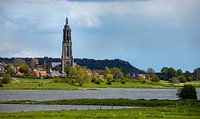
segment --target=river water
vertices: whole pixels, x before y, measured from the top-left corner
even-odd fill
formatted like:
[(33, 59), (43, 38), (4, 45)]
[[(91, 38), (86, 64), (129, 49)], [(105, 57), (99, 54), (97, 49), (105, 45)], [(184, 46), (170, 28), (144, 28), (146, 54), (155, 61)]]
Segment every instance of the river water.
[[(119, 98), (130, 99), (136, 100), (134, 99), (164, 99), (177, 100), (178, 98), (176, 94), (177, 93), (177, 89), (162, 89), (142, 88), (98, 88), (100, 89), (90, 90), (0, 90), (0, 101), (19, 100), (33, 100), (37, 101), (54, 100), (74, 99), (90, 98), (103, 99), (115, 98), (115, 99)], [(200, 98), (200, 88), (197, 88), (197, 94), (199, 100)]]
[(106, 109), (118, 109), (137, 108), (141, 108), (143, 107), (135, 106), (106, 106), (90, 105), (39, 105), (23, 104), (0, 104), (0, 112), (22, 112), (33, 111), (50, 110), (89, 110)]

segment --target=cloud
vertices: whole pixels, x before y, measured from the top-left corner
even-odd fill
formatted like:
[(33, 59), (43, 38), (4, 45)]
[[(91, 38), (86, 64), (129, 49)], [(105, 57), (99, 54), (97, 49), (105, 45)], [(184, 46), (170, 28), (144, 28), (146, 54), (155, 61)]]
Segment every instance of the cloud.
[[(139, 0), (133, 1), (124, 1), (116, 0), (115, 2), (111, 2), (112, 0), (110, 1), (97, 3), (95, 0), (95, 2), (91, 2), (86, 0), (86, 2), (70, 2), (67, 6), (69, 9), (69, 16), (72, 20), (80, 25), (82, 25), (90, 28), (93, 27), (99, 27), (102, 23), (102, 19), (108, 15), (112, 14), (117, 15), (123, 17), (137, 15), (137, 14), (144, 15), (148, 18), (157, 22), (161, 22), (166, 23), (169, 25), (179, 26), (185, 24), (190, 24), (193, 20), (195, 23), (199, 23), (199, 21), (200, 17), (198, 17), (198, 13), (200, 12), (198, 5), (200, 4), (200, 1), (196, 0), (190, 0), (192, 1), (184, 0), (167, 0), (163, 1), (157, 0), (147, 0), (143, 1), (143, 0), (139, 2)], [(75, 1), (80, 1), (78, 0), (72, 0)]]
[[(152, 66), (158, 69), (162, 65), (172, 65), (177, 67), (186, 62), (188, 64), (187, 68), (190, 67), (200, 65), (198, 59), (200, 59), (199, 53), (196, 51), (199, 51), (199, 44), (200, 16), (199, 0), (116, 0), (38, 0), (0, 0), (0, 52), (1, 56), (47, 56), (60, 57), (61, 51), (62, 31), (66, 16), (69, 16), (69, 23), (72, 29), (73, 51), (75, 57), (101, 58), (118, 58), (125, 59), (143, 68), (143, 69), (152, 64)], [(188, 60), (188, 62), (181, 60), (183, 59)], [(193, 65), (188, 63), (193, 61)], [(173, 58), (177, 60), (172, 60)]]

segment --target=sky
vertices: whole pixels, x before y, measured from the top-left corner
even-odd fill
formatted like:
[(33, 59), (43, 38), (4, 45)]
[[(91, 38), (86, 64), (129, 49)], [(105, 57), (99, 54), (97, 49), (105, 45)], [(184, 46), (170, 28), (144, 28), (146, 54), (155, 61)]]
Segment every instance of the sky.
[(200, 6), (200, 0), (0, 0), (0, 57), (44, 57), (44, 56), (60, 58), (61, 56), (62, 35), (66, 17), (68, 17), (70, 26), (72, 31), (73, 55), (76, 58), (110, 59), (116, 59), (116, 58), (128, 61), (134, 66), (140, 69), (145, 70), (150, 67), (151, 67), (158, 71), (164, 66), (173, 67), (177, 69), (181, 68), (184, 71), (188, 70), (191, 71), (200, 66)]

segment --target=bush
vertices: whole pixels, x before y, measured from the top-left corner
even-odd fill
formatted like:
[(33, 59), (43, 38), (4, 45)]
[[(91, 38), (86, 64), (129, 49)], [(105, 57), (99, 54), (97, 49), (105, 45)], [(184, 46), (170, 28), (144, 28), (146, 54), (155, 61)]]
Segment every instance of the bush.
[(151, 76), (151, 81), (154, 82), (159, 82), (160, 80), (160, 78), (155, 74)]
[(147, 81), (144, 80), (142, 80), (141, 83), (143, 84)]
[(146, 79), (142, 76), (138, 76), (138, 78), (137, 79), (141, 81), (145, 80)]
[(95, 84), (100, 84), (100, 80), (98, 79), (96, 79), (95, 82)]
[(127, 83), (123, 80), (123, 81), (120, 82), (123, 84)]
[(180, 83), (180, 80), (176, 77), (172, 77), (174, 78), (170, 78), (169, 81), (174, 84), (176, 84)]
[(94, 83), (95, 82), (95, 78), (91, 78), (93, 79), (90, 81)]
[(107, 84), (110, 85), (112, 85), (112, 81), (108, 80)]
[(45, 77), (44, 75), (44, 79), (50, 79), (54, 78), (50, 75), (46, 75)]
[(53, 82), (58, 83), (60, 82), (59, 79), (60, 78), (55, 78), (54, 77)]
[(65, 78), (55, 78), (54, 77), (53, 82), (58, 83), (69, 83), (69, 79)]
[(3, 86), (1, 79), (0, 80), (0, 87), (4, 87)]
[(183, 76), (179, 76), (178, 78), (181, 83), (184, 83), (188, 80)]
[(11, 80), (11, 78), (9, 74), (3, 74), (2, 83), (5, 84), (9, 83)]
[(185, 79), (188, 79), (186, 80), (190, 82), (194, 79), (192, 78), (194, 77), (190, 76)]
[(106, 78), (108, 81), (112, 81), (113, 79), (113, 75), (112, 74), (108, 74), (107, 73)]
[(195, 87), (189, 84), (190, 85), (184, 85), (184, 87), (180, 89), (178, 89), (177, 94), (180, 100), (181, 99), (197, 99), (197, 93)]

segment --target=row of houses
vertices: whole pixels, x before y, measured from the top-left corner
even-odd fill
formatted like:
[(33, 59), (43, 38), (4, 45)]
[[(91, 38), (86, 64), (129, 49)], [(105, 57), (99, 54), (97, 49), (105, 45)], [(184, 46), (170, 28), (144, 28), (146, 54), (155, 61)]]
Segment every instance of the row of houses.
[[(41, 66), (42, 65), (36, 65), (36, 67), (31, 69), (30, 72), (31, 70), (31, 74), (37, 77), (44, 77), (48, 75), (49, 76), (56, 77), (64, 75), (62, 74), (58, 71), (52, 69), (55, 68), (55, 67), (60, 65), (60, 63), (51, 63), (51, 65), (50, 63), (51, 67), (46, 69)], [(7, 72), (5, 68), (8, 64), (4, 63), (0, 63), (0, 74), (8, 73)], [(19, 76), (24, 76), (24, 74), (19, 71), (20, 67), (18, 66), (14, 67), (16, 66), (13, 66), (14, 70), (15, 68), (16, 74), (14, 75)]]
[[(31, 69), (31, 74), (36, 77), (44, 77), (48, 76), (55, 77), (61, 77), (65, 75), (65, 74), (62, 73), (57, 70), (56, 68), (59, 68), (61, 64), (60, 62), (51, 62), (48, 68), (45, 69), (45, 68), (38, 64), (37, 63), (36, 67)], [(0, 63), (0, 74), (6, 73), (7, 71), (6, 72), (5, 67), (9, 64), (4, 63)], [(102, 78), (104, 77), (104, 73), (102, 72), (96, 72), (93, 74), (89, 74), (92, 75), (97, 78)], [(142, 77), (143, 79), (147, 79), (147, 74), (145, 73), (137, 74), (137, 76), (134, 72), (134, 77)], [(16, 76), (19, 76), (20, 77), (25, 75), (19, 71), (19, 68), (21, 67), (14, 67), (16, 71)]]

